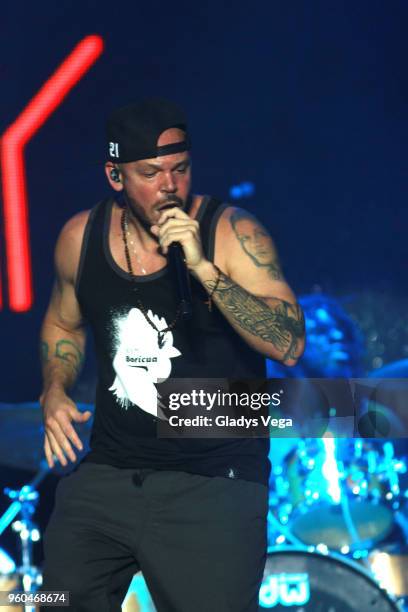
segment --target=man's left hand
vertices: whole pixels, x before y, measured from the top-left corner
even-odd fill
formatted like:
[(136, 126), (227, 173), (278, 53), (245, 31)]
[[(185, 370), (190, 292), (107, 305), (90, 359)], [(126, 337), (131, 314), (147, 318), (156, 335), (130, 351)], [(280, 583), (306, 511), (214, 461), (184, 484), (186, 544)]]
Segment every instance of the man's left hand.
[(158, 239), (163, 254), (167, 255), (169, 245), (174, 242), (180, 243), (183, 249), (186, 264), (190, 271), (195, 272), (207, 261), (204, 256), (201, 240), (198, 221), (190, 218), (184, 211), (177, 207), (163, 211), (157, 223), (151, 227), (151, 231)]

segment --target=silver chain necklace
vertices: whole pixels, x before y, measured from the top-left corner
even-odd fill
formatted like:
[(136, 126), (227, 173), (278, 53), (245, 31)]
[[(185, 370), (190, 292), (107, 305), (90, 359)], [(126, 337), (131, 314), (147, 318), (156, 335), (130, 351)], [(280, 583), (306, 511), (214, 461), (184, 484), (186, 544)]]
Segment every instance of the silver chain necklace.
[[(167, 332), (173, 330), (180, 318), (182, 313), (181, 302), (179, 305), (175, 317), (168, 327), (160, 331), (155, 324), (150, 318), (146, 308), (138, 297), (137, 302), (138, 306), (149, 325), (157, 332), (159, 350), (164, 346), (164, 337)], [(129, 220), (129, 211), (127, 206), (122, 209), (121, 221), (122, 237), (124, 245), (125, 254), (128, 270), (134, 284), (134, 290), (138, 293), (139, 290), (136, 283), (136, 278), (134, 274), (129, 251), (129, 247), (127, 239), (128, 234)]]

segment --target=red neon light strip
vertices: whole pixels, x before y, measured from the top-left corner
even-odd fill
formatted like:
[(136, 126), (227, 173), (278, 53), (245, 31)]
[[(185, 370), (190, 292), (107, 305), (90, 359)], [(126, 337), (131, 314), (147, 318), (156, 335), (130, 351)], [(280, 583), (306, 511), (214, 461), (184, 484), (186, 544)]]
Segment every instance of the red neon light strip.
[(72, 89), (96, 61), (103, 51), (103, 39), (97, 35), (91, 35), (84, 38), (74, 49), (28, 104), (19, 116), (3, 135), (0, 142), (0, 151), (2, 171), (2, 183), (4, 207), (4, 222), (9, 290), (9, 305), (11, 310), (21, 312), (29, 310), (33, 302), (32, 275), (28, 215), (28, 205), (24, 157), (24, 149), (27, 143), (45, 122)]

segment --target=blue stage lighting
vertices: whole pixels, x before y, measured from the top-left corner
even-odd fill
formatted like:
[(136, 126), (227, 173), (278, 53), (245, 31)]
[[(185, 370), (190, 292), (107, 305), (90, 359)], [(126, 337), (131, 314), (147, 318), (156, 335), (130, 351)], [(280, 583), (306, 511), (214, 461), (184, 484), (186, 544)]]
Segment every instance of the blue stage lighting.
[(240, 199), (253, 196), (255, 192), (255, 185), (251, 182), (248, 181), (235, 185), (230, 188), (229, 194), (232, 199)]

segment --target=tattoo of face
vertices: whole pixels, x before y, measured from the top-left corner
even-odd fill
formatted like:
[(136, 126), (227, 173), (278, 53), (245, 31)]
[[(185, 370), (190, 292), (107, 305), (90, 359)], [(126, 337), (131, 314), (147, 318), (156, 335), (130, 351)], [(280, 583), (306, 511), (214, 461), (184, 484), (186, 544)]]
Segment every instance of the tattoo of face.
[(40, 346), (40, 355), (42, 363), (45, 363), (49, 361), (49, 346), (47, 342), (41, 341)]
[[(293, 304), (277, 298), (270, 298), (268, 302), (273, 302), (272, 306), (268, 305), (260, 298), (254, 296), (222, 274), (214, 295), (232, 316), (233, 321), (243, 329), (267, 342), (271, 343), (283, 355), (282, 362), (297, 358), (299, 340), (304, 337), (305, 329), (304, 316), (302, 310), (298, 304)], [(211, 291), (214, 287), (214, 281), (207, 281), (205, 284)]]
[(282, 279), (283, 277), (279, 262), (275, 255), (271, 240), (265, 229), (248, 213), (241, 210), (237, 210), (231, 215), (230, 222), (234, 232), (244, 251), (251, 259), (256, 266), (262, 268), (266, 269), (270, 277), (276, 280)]
[(79, 372), (84, 358), (83, 354), (75, 343), (69, 340), (62, 339), (56, 343), (56, 347), (55, 356), (60, 359), (73, 366), (76, 371)]

